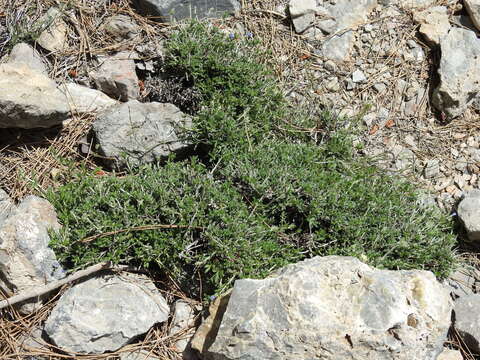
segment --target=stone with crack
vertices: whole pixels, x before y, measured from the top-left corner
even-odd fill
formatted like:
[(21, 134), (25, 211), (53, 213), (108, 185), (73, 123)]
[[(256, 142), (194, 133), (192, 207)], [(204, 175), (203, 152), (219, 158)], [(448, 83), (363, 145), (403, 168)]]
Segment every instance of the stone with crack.
[(133, 100), (126, 103), (118, 104), (110, 107), (99, 115), (93, 125), (93, 131), (99, 153), (106, 158), (105, 163), (112, 168), (121, 168), (127, 165), (137, 166), (162, 160), (172, 153), (185, 151), (189, 146), (187, 142), (181, 139), (182, 132), (191, 128), (191, 118), (182, 112), (174, 104), (153, 102), (149, 103), (143, 103)]
[[(418, 270), (406, 271), (392, 271), (375, 269), (351, 257), (328, 256), (317, 257), (284, 267), (268, 278), (261, 280), (244, 279), (236, 281), (224, 312), (214, 314), (211, 331), (205, 335), (205, 329), (198, 334), (209, 341), (193, 341), (195, 348), (199, 350), (204, 360), (262, 359), (267, 360), (294, 359), (300, 360), (326, 358), (343, 359), (400, 360), (423, 359), (434, 360), (441, 351), (450, 326), (452, 303), (448, 291), (439, 283), (431, 272)], [(214, 326), (216, 320), (219, 326)]]
[(472, 31), (459, 28), (452, 28), (446, 36), (442, 38), (440, 42), (441, 54), (440, 66), (438, 70), (440, 77), (440, 83), (433, 93), (432, 100), (433, 106), (444, 113), (448, 119), (452, 119), (461, 115), (474, 100), (480, 91), (480, 41)]

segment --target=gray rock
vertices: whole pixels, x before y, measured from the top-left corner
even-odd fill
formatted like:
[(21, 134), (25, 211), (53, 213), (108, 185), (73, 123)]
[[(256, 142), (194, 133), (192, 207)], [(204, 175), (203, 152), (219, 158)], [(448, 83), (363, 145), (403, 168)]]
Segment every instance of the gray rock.
[(44, 330), (56, 345), (66, 352), (71, 352), (99, 354), (109, 351), (115, 351), (128, 343), (138, 336), (147, 332), (154, 324), (163, 322), (167, 320), (169, 312), (167, 303), (151, 280), (142, 275), (132, 274), (125, 274), (119, 275), (105, 274), (102, 276), (91, 278), (70, 288), (61, 297), (46, 321)]
[[(32, 351), (38, 351), (48, 353), (51, 351), (47, 348), (47, 343), (42, 337), (43, 331), (41, 327), (35, 327), (27, 333), (22, 334), (22, 336), (17, 340), (23, 353), (32, 353)], [(22, 356), (21, 360), (48, 360), (48, 356), (37, 356), (30, 355), (32, 356)]]
[(327, 59), (339, 62), (347, 61), (350, 56), (351, 50), (353, 46), (354, 36), (353, 31), (347, 31), (337, 35), (330, 36), (322, 45), (321, 52), (322, 56)]
[(439, 160), (435, 159), (431, 160), (427, 160), (424, 170), (424, 174), (425, 178), (433, 178), (437, 177), (440, 173), (440, 167)]
[(81, 114), (83, 113), (98, 112), (106, 109), (118, 103), (118, 102), (100, 91), (93, 89), (74, 83), (67, 83), (60, 86), (60, 90), (64, 93), (72, 112)]
[(56, 83), (44, 75), (30, 68), (23, 64), (6, 64), (0, 64), (0, 128), (47, 128), (60, 124), (70, 116), (70, 110), (64, 95), (59, 90)]
[(119, 14), (117, 14), (105, 20), (105, 24), (103, 25), (103, 29), (111, 36), (115, 39), (119, 41), (125, 39), (130, 40), (138, 36), (141, 31), (140, 28), (130, 16)]
[(444, 282), (455, 299), (463, 296), (472, 295), (476, 289), (478, 281), (475, 276), (476, 275), (474, 271), (469, 271), (466, 269), (462, 269), (456, 271), (449, 276)]
[(307, 29), (312, 26), (315, 20), (315, 14), (317, 5), (315, 0), (290, 0), (289, 5), (289, 11), (291, 18), (293, 24), (297, 33), (303, 33)]
[(341, 359), (401, 360), (420, 359), (434, 360), (441, 351), (450, 325), (451, 301), (447, 292), (430, 271), (390, 271), (374, 269), (353, 258), (347, 257), (329, 256), (322, 258), (318, 257), (285, 267), (269, 278), (262, 280), (245, 279), (236, 281), (223, 317), (217, 313), (216, 317), (222, 320), (212, 346), (203, 346), (202, 358), (206, 360), (255, 359), (275, 360), (292, 359), (318, 359), (322, 358)]
[(333, 31), (339, 31), (339, 30), (355, 28), (365, 23), (369, 14), (377, 5), (377, 0), (359, 0), (355, 1), (347, 0), (337, 0), (324, 5), (328, 15), (336, 21), (336, 25)]
[(364, 73), (361, 70), (357, 70), (352, 73), (352, 81), (355, 83), (362, 83), (366, 82), (367, 79)]
[(480, 32), (473, 23), (471, 18), (467, 15), (453, 15), (451, 18), (452, 22), (458, 27), (464, 27), (476, 33), (477, 36), (480, 36)]
[(480, 293), (467, 296), (461, 297), (455, 302), (454, 314), (454, 327), (462, 338), (465, 343), (472, 352), (476, 353), (480, 353), (480, 313), (478, 310), (480, 307)]
[(436, 360), (463, 360), (463, 358), (462, 353), (458, 350), (454, 350), (446, 348), (442, 351), (442, 352), (437, 358)]
[[(26, 196), (16, 208), (10, 210), (10, 214), (0, 225), (0, 284), (15, 293), (31, 290), (63, 277), (64, 273), (53, 252), (48, 246), (50, 239), (48, 230), (58, 230), (60, 226), (57, 220), (54, 208), (48, 201), (34, 196)], [(21, 306), (21, 311), (26, 312), (32, 311), (41, 303), (41, 299), (34, 299), (27, 304)]]
[(334, 61), (330, 60), (326, 61), (323, 65), (325, 69), (331, 72), (336, 72), (337, 70), (337, 66)]
[(137, 76), (135, 63), (133, 59), (134, 55), (128, 52), (122, 52), (110, 57), (104, 58), (99, 68), (90, 74), (90, 75), (98, 89), (115, 99), (122, 101), (127, 101), (137, 99), (140, 95), (139, 80)]
[(469, 14), (472, 21), (476, 28), (480, 30), (480, 0), (464, 0), (464, 4)]
[(53, 7), (48, 10), (46, 14), (38, 20), (37, 25), (38, 25), (45, 29), (39, 36), (36, 41), (41, 47), (51, 52), (61, 52), (67, 47), (67, 40), (68, 26), (62, 18), (62, 14), (60, 10), (54, 7)]
[(440, 40), (447, 35), (451, 27), (450, 25), (449, 18), (447, 12), (447, 8), (444, 6), (436, 6), (420, 12), (414, 12), (414, 21), (418, 24), (420, 24), (420, 28), (419, 30), (425, 38), (428, 43), (432, 46), (436, 46), (440, 44)]
[(135, 100), (124, 104), (115, 105), (99, 115), (93, 125), (93, 129), (98, 145), (100, 154), (110, 159), (107, 163), (113, 167), (122, 167), (128, 164), (135, 166), (158, 161), (175, 152), (182, 151), (189, 145), (180, 139), (179, 135), (182, 129), (191, 127), (191, 119), (172, 104), (153, 103), (141, 103)]
[(435, 3), (435, 0), (379, 0), (379, 4), (386, 6), (396, 6), (407, 10), (420, 9), (424, 9), (429, 7)]
[(335, 0), (337, 1), (327, 3), (322, 7), (325, 13), (323, 17), (324, 20), (319, 21), (318, 26), (325, 32), (335, 34), (325, 42), (322, 47), (323, 56), (331, 60), (342, 62), (348, 60), (354, 39), (353, 32), (349, 30), (355, 29), (366, 22), (369, 14), (377, 4), (377, 0), (358, 0), (354, 1), (348, 0)]
[(240, 3), (236, 0), (134, 0), (133, 3), (136, 8), (144, 15), (152, 15), (158, 17), (160, 21), (180, 20), (191, 17), (198, 18), (220, 17), (227, 13), (234, 13), (240, 9)]
[(11, 213), (14, 209), (14, 205), (12, 201), (4, 190), (0, 189), (0, 227), (4, 221), (9, 217)]
[(340, 89), (340, 85), (338, 81), (338, 78), (334, 77), (326, 80), (325, 87), (328, 91), (334, 92), (338, 92)]
[(179, 300), (174, 303), (173, 310), (173, 318), (172, 325), (169, 331), (169, 336), (183, 332), (182, 338), (175, 343), (176, 349), (180, 354), (181, 352), (183, 360), (197, 360), (198, 358), (191, 347), (190, 341), (195, 332), (195, 322), (197, 310), (189, 303), (183, 300)]
[(467, 193), (462, 201), (458, 205), (457, 213), (460, 220), (463, 224), (467, 233), (468, 238), (472, 241), (476, 241), (480, 240), (480, 190), (476, 189)]
[(449, 119), (454, 118), (462, 114), (479, 93), (480, 87), (480, 47), (480, 41), (473, 32), (464, 29), (456, 28), (452, 28), (447, 36), (443, 37), (440, 43), (442, 56), (438, 72), (440, 76), (440, 84), (433, 93), (432, 102), (437, 109), (444, 112)]
[(17, 43), (12, 49), (8, 61), (9, 63), (20, 64), (24, 64), (30, 68), (39, 72), (45, 75), (49, 74), (48, 73), (47, 66), (39, 53), (32, 47), (26, 43)]
[(381, 82), (373, 84), (373, 87), (377, 92), (381, 94), (385, 92), (387, 90), (387, 86), (383, 83)]

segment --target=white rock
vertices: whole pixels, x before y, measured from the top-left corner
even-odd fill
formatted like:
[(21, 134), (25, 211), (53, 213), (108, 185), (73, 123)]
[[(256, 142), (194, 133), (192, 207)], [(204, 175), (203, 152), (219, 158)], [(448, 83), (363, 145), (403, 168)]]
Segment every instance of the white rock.
[(322, 56), (327, 59), (339, 62), (343, 62), (349, 59), (352, 48), (353, 47), (354, 35), (353, 31), (347, 31), (344, 33), (332, 36), (322, 44), (321, 52)]
[(10, 199), (8, 195), (4, 190), (0, 188), (0, 225), (9, 217), (11, 213), (14, 209), (14, 205), (12, 200)]
[(467, 235), (470, 240), (475, 241), (480, 240), (480, 190), (472, 190), (466, 194), (463, 200), (459, 203), (457, 211), (459, 218), (463, 224), (467, 232)]
[(374, 269), (351, 257), (326, 256), (322, 258), (318, 257), (285, 267), (272, 276), (263, 280), (242, 279), (236, 281), (224, 312), (213, 314), (220, 324), (212, 345), (194, 341), (194, 346), (202, 352), (203, 359), (220, 359), (224, 360), (253, 359), (273, 360), (282, 359), (361, 359), (380, 360), (395, 359), (400, 360), (423, 359), (434, 360), (441, 351), (450, 325), (452, 304), (448, 293), (431, 272), (417, 270), (413, 271), (390, 271)]
[(98, 89), (115, 99), (123, 101), (136, 100), (140, 95), (140, 89), (138, 84), (139, 80), (136, 74), (136, 67), (133, 58), (135, 56), (128, 52), (122, 52), (111, 57), (105, 58), (98, 69), (92, 72), (90, 75), (94, 81)]
[(367, 79), (365, 75), (362, 71), (358, 70), (357, 70), (352, 73), (352, 81), (355, 83), (362, 83), (366, 82)]
[(463, 296), (456, 300), (454, 310), (455, 316), (454, 327), (471, 352), (480, 353), (480, 313), (478, 310), (480, 306), (480, 294), (472, 294), (474, 295)]
[[(8, 209), (9, 213), (0, 224), (0, 284), (16, 293), (30, 291), (44, 285), (49, 282), (62, 278), (64, 273), (53, 252), (48, 246), (50, 239), (48, 230), (56, 230), (60, 228), (53, 206), (46, 200), (33, 196), (28, 196), (16, 207), (10, 205)], [(21, 312), (31, 312), (41, 304), (41, 299), (34, 299), (21, 307)]]
[(185, 360), (195, 360), (197, 358), (192, 349), (190, 344), (190, 340), (193, 336), (195, 332), (195, 323), (196, 311), (193, 305), (183, 300), (179, 300), (174, 303), (173, 310), (173, 316), (172, 325), (169, 331), (169, 335), (173, 335), (181, 332), (183, 333), (182, 338), (175, 343), (177, 351), (182, 354), (182, 358)]
[(377, 6), (377, 0), (358, 0), (354, 1), (348, 0), (336, 0), (338, 1), (328, 3), (323, 6), (326, 12), (325, 19), (319, 21), (317, 26), (327, 33), (335, 34), (322, 45), (323, 56), (328, 59), (342, 62), (348, 60), (354, 40), (353, 32), (349, 30), (355, 29), (366, 22), (371, 11)]
[[(478, 271), (471, 270), (465, 269), (459, 269), (454, 272), (445, 280), (445, 284), (448, 288), (452, 295), (456, 298), (473, 294), (473, 289), (478, 285), (478, 281), (476, 279), (479, 275)], [(449, 179), (449, 182), (446, 182), (444, 187), (451, 185), (451, 179)]]
[(476, 28), (480, 30), (480, 0), (464, 0), (464, 4), (469, 14), (472, 21)]
[(81, 113), (97, 112), (104, 110), (113, 105), (119, 103), (102, 92), (97, 90), (73, 83), (68, 83), (60, 86), (60, 88), (65, 95), (72, 112)]
[(433, 105), (439, 110), (444, 112), (450, 120), (462, 114), (473, 101), (480, 91), (480, 41), (472, 31), (458, 28), (452, 28), (447, 35), (441, 39), (440, 45), (442, 55), (438, 72), (440, 76), (440, 85), (433, 91), (432, 101)]
[(425, 178), (432, 178), (437, 177), (440, 173), (440, 167), (439, 160), (435, 159), (431, 160), (427, 160), (424, 170), (424, 174)]
[(47, 67), (40, 54), (32, 47), (26, 43), (17, 43), (12, 49), (8, 61), (10, 63), (20, 64), (24, 64), (30, 68), (39, 72), (47, 76), (48, 72)]
[(85, 281), (73, 286), (62, 295), (46, 321), (44, 330), (57, 346), (67, 352), (90, 353), (99, 354), (109, 351), (115, 351), (149, 330), (154, 324), (166, 321), (169, 313), (169, 308), (165, 300), (152, 281), (142, 275), (124, 273), (120, 275), (105, 274)]
[(191, 118), (182, 112), (174, 105), (154, 102), (148, 103), (143, 103), (133, 100), (128, 102), (113, 106), (101, 113), (93, 124), (93, 128), (99, 149), (99, 153), (109, 159), (107, 164), (112, 167), (122, 167), (128, 164), (135, 166), (159, 161), (172, 153), (186, 149), (189, 145), (179, 138), (182, 129), (191, 127)]
[(447, 12), (447, 8), (444, 6), (436, 6), (423, 11), (414, 13), (414, 21), (420, 25), (420, 31), (430, 45), (434, 46), (439, 45), (441, 39), (446, 36), (451, 28)]
[(153, 15), (155, 20), (162, 21), (179, 20), (187, 18), (205, 18), (220, 17), (227, 13), (234, 13), (240, 9), (240, 3), (236, 0), (204, 0), (200, 1), (196, 0), (133, 0), (133, 4), (143, 15)]
[(111, 17), (105, 20), (105, 24), (103, 25), (103, 29), (110, 35), (114, 38), (118, 40), (129, 39), (129, 40), (134, 38), (141, 32), (140, 28), (131, 17), (126, 15), (119, 14)]
[(429, 7), (433, 5), (436, 1), (437, 0), (379, 0), (379, 3), (383, 5), (387, 5), (391, 6), (392, 5), (405, 9), (409, 10), (418, 9), (424, 9)]
[(290, 0), (289, 5), (289, 12), (296, 31), (298, 33), (302, 33), (312, 25), (315, 19), (315, 15), (317, 7), (316, 0)]
[(437, 358), (436, 360), (463, 360), (463, 357), (461, 352), (457, 350), (454, 350), (445, 348), (442, 352)]
[(43, 48), (49, 51), (54, 52), (60, 52), (67, 48), (67, 40), (68, 26), (62, 18), (62, 14), (57, 8), (53, 7), (48, 10), (46, 14), (38, 20), (38, 24), (41, 24), (43, 26), (48, 25), (47, 27), (40, 35), (35, 41)]
[(359, 25), (363, 25), (367, 20), (369, 14), (377, 5), (377, 0), (358, 0), (354, 1), (348, 0), (338, 0), (332, 3), (325, 5), (329, 16), (335, 19), (336, 25), (335, 29), (332, 31), (338, 31), (346, 29), (356, 29)]
[(56, 83), (44, 75), (30, 68), (23, 64), (12, 64), (6, 63), (0, 65), (0, 128), (46, 128), (60, 124), (70, 116), (70, 110), (64, 95), (57, 87)]

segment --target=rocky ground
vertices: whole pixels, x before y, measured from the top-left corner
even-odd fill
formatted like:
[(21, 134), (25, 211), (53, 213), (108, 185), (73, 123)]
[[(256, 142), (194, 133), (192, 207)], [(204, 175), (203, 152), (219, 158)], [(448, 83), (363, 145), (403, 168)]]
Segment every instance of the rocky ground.
[[(456, 205), (465, 193), (478, 187), (480, 173), (479, 92), (480, 41), (477, 37), (480, 26), (480, 2), (473, 0), (378, 0), (322, 0), (258, 1), (234, 5), (237, 11), (233, 17), (212, 19), (211, 23), (233, 37), (257, 38), (272, 54), (266, 61), (273, 67), (293, 108), (307, 110), (313, 117), (329, 110), (336, 126), (350, 129), (355, 136), (359, 156), (367, 156), (393, 176), (406, 176), (433, 195), (438, 205), (448, 212), (457, 211)], [(90, 1), (63, 3), (45, 0), (32, 7), (28, 1), (0, 0), (0, 87), (11, 90), (0, 95), (0, 141), (0, 187), (7, 192), (0, 199), (10, 213), (0, 211), (0, 220), (14, 224), (38, 217), (43, 219), (40, 235), (41, 243), (46, 243), (45, 220), (57, 227), (56, 220), (37, 214), (23, 220), (11, 201), (23, 198), (33, 186), (44, 188), (68, 182), (72, 167), (107, 164), (101, 175), (119, 165), (118, 148), (138, 151), (136, 143), (127, 144), (121, 136), (104, 145), (100, 155), (88, 134), (96, 112), (126, 101), (139, 100), (103, 116), (96, 124), (97, 138), (110, 138), (120, 113), (134, 111), (148, 120), (149, 101), (172, 102), (187, 114), (180, 115), (176, 107), (169, 110), (169, 118), (188, 125), (188, 115), (196, 108), (195, 95), (169, 79), (158, 80), (164, 40), (178, 25), (143, 16), (150, 9), (137, 0), (135, 8), (126, 1)], [(407, 339), (397, 349), (405, 359), (416, 358), (420, 347), (425, 353), (417, 359), (435, 359), (450, 325), (449, 313), (450, 303), (435, 281), (421, 278), (419, 289), (433, 292), (443, 299), (426, 310), (416, 303), (416, 293), (402, 288), (414, 305), (388, 304), (410, 328), (399, 327), (393, 319), (380, 319), (364, 312), (360, 318), (371, 333), (352, 340), (350, 333), (345, 334), (342, 346), (335, 343), (328, 349), (347, 358), (353, 345), (379, 341), (374, 335), (376, 326), (385, 327), (394, 338)], [(45, 331), (62, 352), (97, 353), (84, 358), (95, 359), (119, 356), (100, 353), (116, 350), (150, 328), (153, 323), (165, 321), (169, 312), (165, 300), (153, 305), (150, 294), (137, 303), (119, 305), (122, 312), (137, 311), (140, 301), (145, 318), (125, 337), (109, 334), (102, 343), (90, 340), (98, 335), (77, 327), (73, 330), (62, 329), (62, 311), (71, 306), (70, 298), (81, 298), (84, 305), (92, 302), (88, 286), (107, 286), (84, 282), (85, 289), (74, 287), (62, 296), (63, 303), (50, 313), (51, 307), (29, 319), (30, 328), (46, 320)], [(282, 347), (291, 340), (288, 334), (261, 340), (246, 319), (242, 329), (231, 329), (230, 319), (247, 316), (242, 299), (235, 298), (239, 306), (229, 308), (218, 340), (203, 358), (219, 356), (235, 360), (238, 347), (268, 348), (269, 340)], [(455, 298), (460, 298), (458, 330), (455, 347), (462, 350), (463, 358), (470, 360), (477, 351), (480, 333), (470, 315), (477, 304), (476, 285), (478, 277), (457, 273)], [(178, 320), (151, 330), (143, 340), (165, 358), (193, 358), (172, 349), (186, 331), (186, 324), (193, 326), (197, 304), (177, 302)], [(19, 351), (35, 349), (37, 357), (57, 351), (54, 345), (17, 348), (25, 326), (10, 322), (7, 331), (15, 335), (5, 343)], [(478, 195), (457, 210), (463, 212), (469, 237), (474, 241), (478, 236), (476, 217)], [(353, 274), (359, 269), (380, 283), (390, 276), (399, 283), (415, 282), (414, 275), (385, 275), (356, 263), (350, 265)], [(272, 293), (255, 295), (265, 304), (284, 290), (283, 274), (277, 281), (267, 279)], [(226, 334), (235, 331), (256, 336), (254, 341), (240, 342), (226, 352), (222, 342), (232, 341)], [(168, 128), (161, 128), (172, 147), (150, 155), (154, 158), (183, 146)], [(300, 264), (300, 288), (308, 288), (308, 273), (322, 270), (323, 262), (309, 268)], [(321, 304), (309, 304), (309, 311), (316, 313), (327, 306), (331, 318), (339, 310), (327, 300)], [(106, 278), (102, 281), (115, 283), (125, 293), (137, 291), (120, 279)], [(424, 342), (414, 340), (429, 326), (434, 329), (432, 337)], [(206, 335), (199, 334), (193, 347), (202, 352)], [(83, 339), (80, 345), (63, 336), (69, 330)], [(271, 316), (270, 330), (282, 326), (282, 317)], [(82, 305), (74, 316), (87, 317), (92, 308)], [(457, 350), (445, 351), (445, 359), (462, 359)], [(171, 339), (160, 351), (153, 346), (158, 338)], [(256, 293), (259, 284), (246, 282), (238, 285)], [(41, 200), (28, 198), (17, 207), (37, 208), (28, 204)], [(432, 325), (426, 323), (430, 309), (438, 315)], [(363, 344), (358, 351), (366, 357), (371, 349)], [(320, 136), (322, 128), (311, 128), (312, 136)], [(115, 299), (107, 292), (104, 302), (110, 304)], [(6, 359), (26, 358), (5, 353)], [(57, 266), (52, 262), (41, 263), (50, 269)], [(117, 326), (113, 320), (104, 324), (106, 328)], [(29, 94), (20, 101), (15, 95), (20, 93)], [(266, 358), (264, 353), (254, 353), (256, 358)], [(148, 283), (143, 292), (154, 291)], [(322, 293), (326, 289), (316, 289), (312, 294)], [(137, 345), (131, 351), (149, 347)], [(159, 134), (149, 128), (152, 137)], [(141, 357), (119, 357), (123, 359), (145, 358)]]

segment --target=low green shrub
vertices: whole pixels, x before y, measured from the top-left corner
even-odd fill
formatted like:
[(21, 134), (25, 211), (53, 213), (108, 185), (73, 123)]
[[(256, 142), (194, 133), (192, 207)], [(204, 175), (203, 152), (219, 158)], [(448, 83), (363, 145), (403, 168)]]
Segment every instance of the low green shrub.
[[(195, 127), (190, 137), (198, 145), (206, 145), (210, 150), (201, 161), (195, 158), (179, 163), (170, 158), (164, 166), (142, 167), (123, 177), (82, 175), (74, 182), (48, 192), (46, 196), (55, 207), (63, 227), (59, 234), (52, 234), (52, 247), (66, 267), (79, 267), (104, 260), (146, 266), (154, 264), (188, 288), (188, 279), (200, 276), (206, 294), (220, 291), (231, 285), (235, 279), (245, 277), (262, 277), (280, 266), (314, 255), (352, 255), (378, 267), (393, 269), (427, 269), (444, 278), (455, 264), (453, 249), (455, 241), (448, 218), (434, 209), (420, 206), (414, 186), (385, 174), (355, 157), (350, 139), (340, 120), (327, 114), (321, 119), (298, 118), (297, 123), (309, 124), (323, 131), (320, 141), (312, 141), (306, 132), (288, 128), (283, 120), (288, 114), (285, 102), (268, 72), (255, 58), (259, 53), (252, 42), (230, 39), (207, 25), (195, 22), (175, 34), (167, 44), (167, 64), (202, 94), (201, 109), (194, 118)], [(85, 243), (79, 240), (107, 232), (117, 232)]]
[[(344, 160), (332, 155), (327, 143), (324, 147), (268, 141), (257, 146), (251, 151), (232, 154), (230, 160), (212, 171), (194, 159), (189, 162), (169, 162), (163, 167), (143, 167), (134, 174), (122, 178), (83, 176), (80, 181), (49, 192), (47, 197), (55, 207), (63, 227), (59, 234), (53, 234), (52, 248), (69, 267), (77, 267), (105, 260), (147, 266), (155, 264), (181, 282), (195, 274), (201, 275), (206, 292), (225, 290), (238, 277), (262, 277), (282, 265), (315, 255), (342, 255), (355, 256), (375, 266), (392, 269), (429, 269), (443, 278), (455, 264), (452, 249), (455, 239), (449, 231), (451, 227), (447, 219), (433, 209), (419, 207), (413, 186), (382, 174), (375, 168), (360, 162), (354, 162), (345, 155)], [(101, 233), (152, 225), (173, 225), (167, 228), (132, 231), (115, 234), (84, 243), (79, 240)]]
[(281, 118), (285, 116), (286, 103), (270, 71), (258, 60), (268, 55), (260, 50), (256, 41), (246, 38), (229, 38), (216, 27), (193, 21), (185, 27), (175, 32), (166, 44), (165, 71), (173, 73), (189, 82), (202, 96), (201, 108), (194, 121), (195, 128), (192, 134), (192, 141), (198, 144), (207, 144), (213, 148), (211, 155), (219, 152), (226, 146), (234, 145), (237, 149), (243, 147), (249, 147), (268, 136), (275, 130)]
[(220, 171), (224, 177), (237, 186), (252, 208), (273, 226), (288, 230), (289, 243), (294, 244), (307, 256), (330, 254), (356, 256), (375, 266), (392, 269), (411, 269), (422, 268), (431, 270), (441, 277), (446, 276), (455, 262), (452, 250), (456, 240), (451, 231), (452, 223), (434, 207), (422, 207), (419, 202), (419, 196), (413, 185), (402, 180), (384, 174), (376, 168), (359, 159), (353, 159), (344, 135), (333, 136), (322, 148), (305, 144), (295, 144), (280, 142), (265, 142), (249, 152), (235, 153)]
[[(52, 248), (67, 267), (74, 268), (106, 260), (121, 263), (133, 264), (147, 267), (152, 264), (157, 264), (161, 270), (170, 274), (178, 281), (186, 280), (198, 273), (204, 280), (205, 291), (213, 291), (225, 288), (236, 278), (266, 276), (271, 270), (300, 258), (299, 250), (290, 244), (277, 242), (277, 229), (268, 226), (268, 220), (253, 212), (229, 181), (220, 181), (212, 177), (208, 169), (193, 159), (190, 163), (169, 163), (163, 167), (143, 167), (135, 174), (120, 178), (107, 176), (98, 178), (90, 175), (81, 176), (80, 181), (70, 183), (57, 190), (48, 192), (46, 197), (54, 205), (63, 226), (59, 234), (52, 234)], [(117, 230), (134, 228), (149, 225), (172, 225), (172, 228), (132, 231), (104, 237), (87, 243), (79, 241), (89, 236)]]

